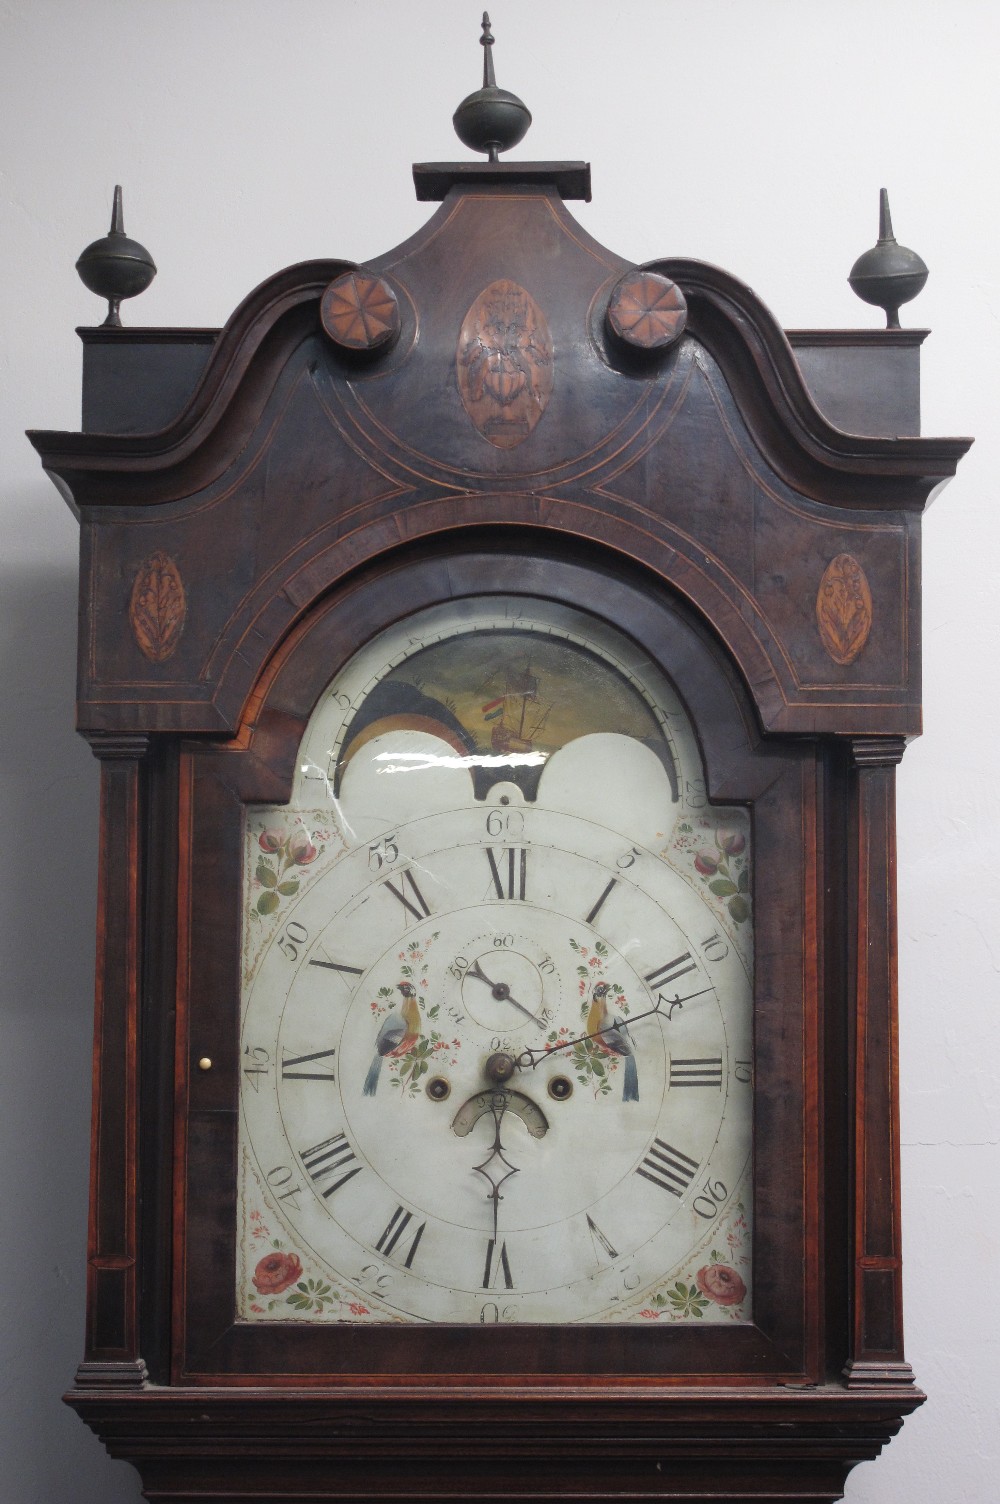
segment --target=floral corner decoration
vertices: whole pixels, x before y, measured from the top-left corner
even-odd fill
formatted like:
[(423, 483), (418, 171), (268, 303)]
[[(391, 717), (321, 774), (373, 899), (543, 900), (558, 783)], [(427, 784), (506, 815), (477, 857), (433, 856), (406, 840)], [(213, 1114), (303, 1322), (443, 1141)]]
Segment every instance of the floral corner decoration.
[[(703, 1318), (713, 1301), (719, 1307), (738, 1306), (746, 1296), (747, 1288), (742, 1276), (730, 1266), (721, 1262), (711, 1262), (698, 1270), (693, 1280), (687, 1283), (679, 1279), (663, 1293), (658, 1292), (653, 1298), (653, 1307), (644, 1309), (640, 1314), (647, 1317), (658, 1317), (665, 1308), (673, 1316), (683, 1318)], [(713, 1259), (720, 1257), (713, 1249)]]
[(276, 912), (282, 898), (294, 897), (299, 891), (302, 879), (295, 870), (310, 866), (325, 851), (325, 843), (331, 839), (331, 832), (324, 830), (307, 831), (300, 823), (290, 829), (274, 826), (266, 827), (258, 837), (259, 853), (254, 874), (254, 884), (262, 890), (256, 900), (255, 911), (259, 916), (267, 916)]
[(749, 920), (751, 912), (749, 854), (746, 834), (735, 826), (715, 826), (703, 819), (694, 824), (683, 820), (677, 827), (676, 848), (692, 859), (694, 871), (714, 896), (722, 902), (734, 924), (740, 926)]
[[(310, 1268), (306, 1257), (272, 1234), (273, 1219), (270, 1213), (252, 1205), (247, 1209), (241, 1240), (241, 1309), (244, 1319), (282, 1321), (321, 1320), (332, 1321), (385, 1320), (369, 1307), (364, 1292), (337, 1284), (322, 1271), (316, 1272)], [(257, 1171), (244, 1157), (245, 1188), (255, 1197), (264, 1195), (264, 1189)]]
[(302, 1264), (297, 1254), (281, 1252), (277, 1249), (259, 1260), (256, 1266), (252, 1282), (258, 1293), (265, 1296), (277, 1295), (284, 1292), (302, 1276)]
[[(257, 1260), (251, 1280), (257, 1298), (250, 1298), (249, 1307), (256, 1316), (275, 1315), (280, 1316), (339, 1314), (348, 1313), (354, 1318), (371, 1315), (369, 1308), (356, 1299), (345, 1296), (328, 1281), (321, 1278), (305, 1277), (301, 1259), (297, 1253), (286, 1250), (280, 1239), (272, 1239), (270, 1250)], [(269, 1237), (269, 1229), (261, 1213), (256, 1210), (250, 1213), (251, 1235), (258, 1241)]]
[(748, 1269), (750, 1260), (748, 1250), (749, 1229), (743, 1203), (738, 1201), (732, 1210), (735, 1214), (725, 1237), (727, 1250), (724, 1254), (716, 1247), (712, 1248), (707, 1263), (653, 1295), (649, 1305), (639, 1311), (640, 1316), (649, 1319), (664, 1317), (670, 1320), (713, 1319), (746, 1320), (748, 1315), (746, 1304), (748, 1290), (746, 1279), (736, 1266)]

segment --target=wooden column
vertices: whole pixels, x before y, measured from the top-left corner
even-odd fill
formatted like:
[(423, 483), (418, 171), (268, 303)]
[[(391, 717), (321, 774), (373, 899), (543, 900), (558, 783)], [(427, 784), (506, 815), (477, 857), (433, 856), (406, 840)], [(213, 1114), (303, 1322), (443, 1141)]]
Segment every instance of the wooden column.
[(899, 1164), (896, 866), (895, 862), (895, 769), (906, 747), (902, 736), (852, 740), (848, 855), (851, 892), (848, 966), (854, 1107), (852, 1167), (853, 1213), (851, 1275), (851, 1322), (849, 1356), (844, 1372), (849, 1389), (888, 1384), (913, 1385), (913, 1373), (903, 1356)]
[(137, 1201), (136, 1186), (138, 1115), (138, 1039), (141, 956), (140, 930), (143, 851), (141, 845), (142, 762), (149, 748), (148, 736), (91, 736), (92, 749), (101, 762), (101, 795), (91, 1177), (88, 1250), (87, 1325), (85, 1359), (76, 1372), (77, 1385), (134, 1386), (144, 1383), (147, 1371), (139, 1354)]

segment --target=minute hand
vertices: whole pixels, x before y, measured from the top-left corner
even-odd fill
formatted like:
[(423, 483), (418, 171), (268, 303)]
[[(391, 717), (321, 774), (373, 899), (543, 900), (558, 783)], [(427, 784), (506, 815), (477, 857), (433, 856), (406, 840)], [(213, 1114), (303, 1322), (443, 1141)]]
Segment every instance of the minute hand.
[[(622, 1021), (629, 1029), (635, 1022), (662, 1012), (659, 1001), (654, 1007), (641, 1013), (610, 1024), (601, 1029), (559, 1043), (544, 1050), (536, 1050), (528, 1047), (515, 1058), (515, 1064), (522, 1069), (533, 1068), (541, 1061), (556, 1053), (574, 1046), (589, 1039), (608, 1033), (621, 1026)], [(710, 987), (690, 995), (682, 1001), (686, 1002), (716, 989)]]

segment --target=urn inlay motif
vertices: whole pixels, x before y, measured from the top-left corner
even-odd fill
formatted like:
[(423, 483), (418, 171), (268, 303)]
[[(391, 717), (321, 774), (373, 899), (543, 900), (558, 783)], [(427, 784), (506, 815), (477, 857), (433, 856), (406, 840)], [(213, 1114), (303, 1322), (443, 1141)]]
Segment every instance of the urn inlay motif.
[(457, 378), (460, 397), (472, 422), (483, 438), (498, 448), (511, 449), (523, 442), (535, 428), (550, 399), (553, 381), (553, 349), (545, 315), (528, 292), (513, 281), (503, 279), (490, 284), (473, 303), (463, 321), (457, 350)]

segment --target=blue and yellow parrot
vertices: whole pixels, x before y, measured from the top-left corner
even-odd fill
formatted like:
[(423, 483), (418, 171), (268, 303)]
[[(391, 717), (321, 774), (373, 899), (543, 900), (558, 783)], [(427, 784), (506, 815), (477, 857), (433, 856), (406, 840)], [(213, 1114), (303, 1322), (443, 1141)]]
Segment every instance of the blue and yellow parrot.
[(608, 984), (602, 981), (594, 985), (585, 1031), (600, 1051), (606, 1055), (620, 1058), (624, 1061), (623, 1102), (639, 1100), (637, 1065), (627, 1027), (621, 1018), (611, 1019), (607, 1007)]
[(394, 1011), (388, 1014), (381, 1024), (376, 1040), (375, 1054), (365, 1080), (363, 1089), (364, 1095), (372, 1096), (376, 1093), (383, 1060), (387, 1057), (399, 1058), (407, 1054), (419, 1040), (421, 1018), (414, 988), (410, 982), (401, 982), (396, 986), (403, 999), (400, 1011)]

